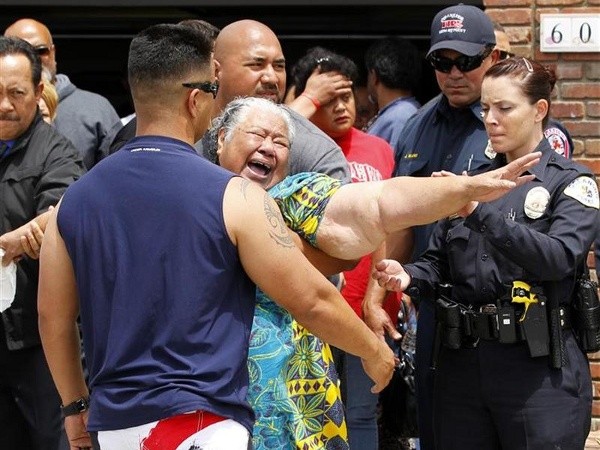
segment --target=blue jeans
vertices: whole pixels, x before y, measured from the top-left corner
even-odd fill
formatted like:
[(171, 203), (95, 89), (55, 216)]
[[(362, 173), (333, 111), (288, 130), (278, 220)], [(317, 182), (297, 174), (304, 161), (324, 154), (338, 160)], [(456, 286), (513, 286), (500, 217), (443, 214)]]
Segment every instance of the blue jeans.
[(337, 349), (333, 349), (336, 366), (341, 382), (342, 397), (344, 402), (348, 429), (349, 446), (351, 450), (378, 450), (378, 435), (377, 412), (378, 395), (371, 393), (370, 389), (375, 384), (364, 371), (360, 358)]

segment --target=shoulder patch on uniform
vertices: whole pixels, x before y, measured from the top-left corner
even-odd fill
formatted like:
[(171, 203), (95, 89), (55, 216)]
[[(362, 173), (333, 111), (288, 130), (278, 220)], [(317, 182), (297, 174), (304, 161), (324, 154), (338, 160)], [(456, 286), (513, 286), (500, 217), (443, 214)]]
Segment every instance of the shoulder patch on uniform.
[(557, 153), (565, 157), (565, 158), (569, 158), (571, 151), (568, 138), (563, 131), (556, 127), (551, 127), (544, 130), (544, 135), (553, 150)]
[(586, 176), (580, 176), (571, 182), (564, 190), (564, 194), (578, 201), (586, 206), (598, 209), (600, 208), (600, 202), (597, 182), (593, 178)]

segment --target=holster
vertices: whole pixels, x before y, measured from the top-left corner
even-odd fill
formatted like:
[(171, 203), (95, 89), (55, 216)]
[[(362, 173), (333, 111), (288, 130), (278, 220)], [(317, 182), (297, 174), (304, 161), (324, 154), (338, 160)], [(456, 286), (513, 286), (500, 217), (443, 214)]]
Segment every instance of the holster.
[(549, 346), (550, 340), (549, 332), (552, 332), (552, 325), (549, 326), (547, 313), (546, 300), (542, 293), (538, 291), (537, 295), (538, 299), (538, 303), (534, 303), (530, 305), (523, 319), (519, 321), (522, 334), (528, 346), (529, 352), (531, 357), (547, 356), (550, 352)]

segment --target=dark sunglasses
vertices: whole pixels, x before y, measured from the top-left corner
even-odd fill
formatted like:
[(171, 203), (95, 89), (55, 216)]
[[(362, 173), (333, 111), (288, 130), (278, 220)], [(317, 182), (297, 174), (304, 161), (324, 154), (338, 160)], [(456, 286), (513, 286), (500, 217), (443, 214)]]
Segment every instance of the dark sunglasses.
[(455, 59), (452, 59), (436, 55), (435, 52), (430, 55), (428, 59), (430, 63), (437, 71), (445, 73), (450, 73), (453, 66), (456, 66), (459, 71), (464, 72), (468, 72), (480, 67), (482, 63), (492, 52), (492, 48), (488, 48), (480, 54), (473, 56), (462, 55)]
[(212, 93), (213, 99), (216, 98), (217, 93), (219, 87), (218, 82), (212, 82), (206, 81), (204, 82), (190, 82), (182, 83), (182, 86), (193, 89), (199, 89), (206, 93)]
[(50, 54), (51, 50), (48, 46), (42, 45), (34, 47), (34, 49), (39, 56), (47, 56)]
[(502, 50), (499, 50), (499, 60), (504, 60), (515, 56), (515, 54), (514, 53)]

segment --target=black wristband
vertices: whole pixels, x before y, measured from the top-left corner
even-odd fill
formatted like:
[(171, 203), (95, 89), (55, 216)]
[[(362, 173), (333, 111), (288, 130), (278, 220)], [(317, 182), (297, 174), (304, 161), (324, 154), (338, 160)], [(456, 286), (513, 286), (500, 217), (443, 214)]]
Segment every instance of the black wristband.
[(79, 414), (89, 409), (89, 398), (85, 397), (82, 397), (65, 406), (61, 406), (61, 413), (63, 417)]

